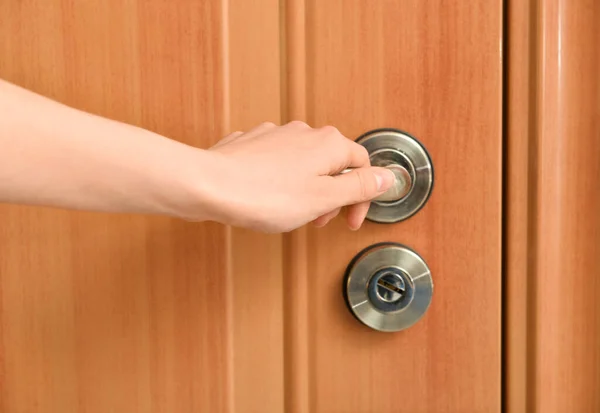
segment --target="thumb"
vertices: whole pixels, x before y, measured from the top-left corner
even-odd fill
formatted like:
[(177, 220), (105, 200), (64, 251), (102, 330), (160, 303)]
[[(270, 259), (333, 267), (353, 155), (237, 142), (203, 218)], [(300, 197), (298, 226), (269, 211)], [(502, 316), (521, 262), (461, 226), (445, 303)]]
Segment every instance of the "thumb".
[(336, 176), (334, 180), (335, 184), (335, 192), (339, 200), (345, 203), (345, 205), (351, 205), (371, 200), (390, 189), (394, 183), (395, 177), (394, 173), (390, 170), (386, 168), (376, 167), (365, 167), (358, 168), (350, 172)]

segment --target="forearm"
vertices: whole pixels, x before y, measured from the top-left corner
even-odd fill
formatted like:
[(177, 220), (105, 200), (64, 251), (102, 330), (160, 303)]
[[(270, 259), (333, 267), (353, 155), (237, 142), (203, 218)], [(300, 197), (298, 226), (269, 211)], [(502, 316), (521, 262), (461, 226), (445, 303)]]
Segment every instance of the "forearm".
[(203, 215), (202, 207), (203, 179), (206, 183), (210, 161), (208, 153), (136, 127), (85, 113), (60, 104), (0, 80), (0, 202), (20, 203), (112, 212), (152, 213), (201, 219)]
[[(4, 202), (109, 212), (162, 214), (195, 221), (208, 220), (270, 232), (290, 231), (312, 221), (319, 226), (324, 225), (339, 213), (342, 207), (348, 206), (347, 223), (353, 229), (358, 229), (364, 220), (371, 200), (381, 195), (394, 184), (394, 174), (386, 168), (371, 167), (368, 153), (364, 147), (345, 137), (333, 127), (314, 129), (301, 122), (293, 122), (280, 126), (266, 122), (248, 131), (233, 133), (208, 150), (194, 148), (145, 130), (73, 109), (0, 80), (0, 203)], [(353, 168), (352, 172), (340, 174), (346, 168)]]

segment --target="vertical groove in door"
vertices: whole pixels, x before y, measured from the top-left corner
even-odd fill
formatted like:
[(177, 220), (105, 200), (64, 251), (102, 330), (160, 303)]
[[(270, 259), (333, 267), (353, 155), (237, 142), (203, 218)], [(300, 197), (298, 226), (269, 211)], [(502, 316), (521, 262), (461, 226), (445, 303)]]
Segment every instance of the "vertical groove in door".
[(599, 120), (600, 84), (597, 74), (600, 70), (600, 28), (596, 23), (600, 17), (600, 3), (586, 0), (560, 0), (521, 2), (509, 1), (509, 34), (507, 148), (506, 237), (505, 354), (506, 413), (542, 412), (547, 413), (600, 411), (600, 398), (597, 390), (600, 385), (600, 317), (597, 311), (597, 297), (600, 293), (600, 216), (600, 167), (596, 157), (600, 150), (600, 124)]
[[(534, 411), (536, 387), (535, 373), (537, 360), (535, 356), (537, 337), (536, 327), (537, 307), (536, 296), (538, 263), (537, 259), (538, 249), (538, 222), (536, 218), (539, 205), (537, 195), (539, 184), (537, 175), (539, 142), (539, 85), (538, 81), (540, 56), (538, 52), (540, 43), (538, 14), (541, 1), (536, 0), (529, 3), (525, 17), (528, 25), (525, 37), (528, 54), (525, 62), (526, 87), (521, 91), (525, 96), (528, 106), (524, 114), (531, 119), (526, 125), (526, 133), (529, 138), (523, 140), (524, 149), (523, 154), (517, 155), (515, 160), (525, 155), (524, 171), (526, 178), (526, 190), (524, 198), (528, 201), (524, 211), (526, 215), (525, 226), (519, 230), (525, 231), (526, 237), (526, 248), (518, 252), (526, 254), (522, 257), (526, 272), (519, 283), (524, 283), (523, 290), (517, 293), (522, 295), (522, 308), (518, 309), (519, 315), (523, 319), (522, 324), (525, 329), (521, 336), (524, 346), (522, 364), (519, 368), (524, 372), (522, 392), (524, 413)], [(519, 186), (515, 185), (516, 192), (522, 190)], [(517, 106), (511, 110), (520, 110), (521, 108)], [(510, 297), (511, 301), (518, 297)], [(520, 64), (518, 59), (514, 64)], [(518, 242), (515, 247), (520, 248)]]
[(539, 61), (538, 2), (508, 1), (506, 81), (505, 89), (506, 125), (505, 159), (504, 226), (504, 279), (505, 287), (503, 304), (504, 308), (504, 369), (503, 380), (505, 388), (504, 399), (504, 408), (507, 413), (525, 413), (535, 410), (535, 346), (537, 263), (537, 222), (536, 218), (538, 206), (537, 192), (538, 184), (537, 168), (538, 156), (538, 117)]
[(507, 1), (505, 18), (504, 107), (504, 144), (503, 239), (503, 410), (507, 413), (527, 413), (530, 407), (530, 396), (534, 383), (529, 373), (534, 370), (530, 367), (534, 361), (533, 344), (531, 330), (534, 326), (534, 307), (533, 302), (535, 287), (535, 229), (535, 196), (536, 181), (535, 177), (536, 137), (536, 55), (536, 2)]
[[(283, 254), (282, 236), (278, 234), (268, 235), (239, 228), (231, 228), (231, 261), (232, 283), (223, 287), (231, 289), (233, 312), (233, 340), (234, 404), (236, 413), (256, 412), (267, 413), (278, 413), (284, 410), (284, 359)], [(246, 131), (265, 121), (281, 122), (281, 76), (279, 0), (228, 0), (229, 76), (230, 121), (228, 133), (236, 131)]]
[[(307, 228), (301, 228), (284, 236), (284, 288), (283, 293), (285, 317), (284, 334), (284, 347), (285, 411), (291, 413), (308, 413), (310, 397), (309, 388), (309, 324), (308, 275)], [(282, 86), (283, 121), (301, 120), (306, 122), (306, 63), (305, 0), (280, 0), (281, 10), (280, 14), (282, 47)]]
[[(221, 123), (221, 134), (231, 130), (231, 106), (230, 85), (231, 81), (230, 76), (230, 60), (229, 55), (230, 47), (229, 30), (230, 32), (229, 9), (229, 0), (221, 0), (221, 13), (220, 17), (221, 21), (220, 33), (221, 37), (220, 50), (220, 54), (222, 65), (222, 99), (223, 103)], [(224, 306), (226, 325), (226, 393), (225, 408), (228, 413), (234, 413), (236, 410), (235, 399), (235, 367), (234, 363), (235, 357), (234, 334), (234, 290), (231, 288), (226, 288), (224, 293), (225, 295), (225, 302)], [(225, 230), (225, 256), (224, 269), (225, 285), (229, 286), (233, 285), (233, 255), (232, 228), (226, 225)]]
[(506, 172), (507, 132), (506, 128), (507, 124), (507, 93), (508, 63), (507, 41), (508, 35), (507, 31), (508, 13), (508, 0), (502, 1), (502, 101), (502, 170), (502, 210), (501, 219), (502, 225), (501, 236), (502, 240), (501, 245), (501, 263), (502, 267), (501, 272), (502, 277), (501, 294), (501, 301), (502, 305), (501, 316), (501, 396), (501, 412), (505, 413), (506, 387), (505, 377), (506, 345), (506, 337), (505, 333), (506, 325), (506, 307), (504, 304), (506, 300), (506, 277), (504, 276), (506, 259), (506, 228), (505, 224), (506, 218), (506, 197), (507, 187)]

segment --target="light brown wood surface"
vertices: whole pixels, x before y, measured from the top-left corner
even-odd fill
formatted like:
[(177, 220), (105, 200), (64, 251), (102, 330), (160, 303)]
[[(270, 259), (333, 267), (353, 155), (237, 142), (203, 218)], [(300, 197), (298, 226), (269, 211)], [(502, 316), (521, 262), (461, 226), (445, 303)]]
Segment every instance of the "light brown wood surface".
[[(437, 174), (433, 196), (421, 212), (404, 223), (386, 226), (369, 223), (356, 234), (347, 230), (340, 219), (322, 230), (302, 229), (291, 234), (268, 236), (212, 224), (191, 224), (162, 218), (81, 213), (0, 205), (0, 412), (315, 412), (500, 412), (501, 150), (501, 70), (502, 6), (500, 0), (468, 2), (331, 0), (190, 1), (114, 0), (24, 2), (10, 0), (0, 2), (0, 77), (79, 108), (141, 126), (187, 143), (206, 148), (228, 132), (247, 129), (259, 122), (303, 119), (315, 126), (332, 123), (351, 139), (374, 127), (398, 127), (418, 137), (430, 151)], [(340, 288), (345, 267), (358, 250), (379, 241), (400, 241), (419, 251), (432, 269), (435, 286), (433, 305), (421, 323), (399, 334), (376, 333), (359, 324), (346, 309)]]
[[(95, 412), (282, 411), (283, 356), (280, 237), (267, 237), (210, 224), (194, 224), (159, 218), (76, 213), (43, 209), (1, 206), (0, 211), (0, 412)], [(72, 106), (137, 125), (193, 145), (207, 147), (228, 132), (249, 127), (264, 120), (279, 121), (279, 98), (278, 13), (275, 1), (248, 2), (78, 1), (54, 1), (42, 2), (0, 2), (0, 76)]]
[(600, 216), (600, 110), (600, 2), (585, 0), (553, 0), (526, 2), (510, 1), (509, 9), (508, 113), (506, 227), (507, 275), (506, 310), (506, 405), (508, 413), (599, 412), (600, 407), (600, 310), (597, 303), (600, 292)]
[[(322, 230), (311, 230), (287, 240), (305, 259), (307, 266), (294, 265), (297, 282), (301, 294), (293, 304), (299, 309), (292, 314), (304, 316), (285, 328), (296, 327), (289, 335), (297, 341), (286, 359), (298, 363), (287, 369), (300, 394), (288, 408), (290, 412), (500, 412), (500, 343), (501, 139), (501, 3), (488, 1), (440, 3), (419, 1), (389, 2), (334, 0), (325, 3), (309, 0), (292, 4), (305, 13), (303, 27), (291, 12), (287, 16), (292, 47), (304, 47), (304, 59), (288, 48), (293, 80), (304, 85), (304, 91), (291, 86), (290, 104), (313, 125), (335, 124), (345, 135), (354, 138), (371, 129), (395, 126), (417, 136), (431, 153), (437, 178), (432, 198), (421, 212), (403, 223), (392, 225), (368, 224), (356, 234), (346, 230), (341, 219)], [(341, 295), (341, 282), (346, 265), (364, 246), (383, 241), (403, 242), (419, 252), (432, 268), (435, 290), (432, 305), (425, 317), (409, 330), (396, 334), (377, 333), (359, 324), (344, 306)]]
[[(283, 294), (282, 235), (267, 236), (235, 228), (232, 232), (229, 254), (231, 262), (230, 306), (233, 320), (232, 348), (233, 412), (275, 413), (284, 411), (284, 342), (283, 329), (285, 316)], [(227, 31), (228, 53), (230, 131), (246, 130), (264, 121), (281, 122), (282, 99), (281, 94), (282, 75), (280, 65), (280, 32), (278, 0), (249, 1), (245, 0), (227, 0), (226, 4), (228, 20)]]

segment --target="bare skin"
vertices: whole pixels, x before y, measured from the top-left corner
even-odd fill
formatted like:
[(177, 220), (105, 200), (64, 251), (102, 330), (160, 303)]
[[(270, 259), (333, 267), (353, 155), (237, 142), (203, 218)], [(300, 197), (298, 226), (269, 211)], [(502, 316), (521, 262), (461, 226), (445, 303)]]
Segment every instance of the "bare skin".
[[(325, 225), (338, 214), (343, 207), (348, 207), (346, 218), (349, 228), (356, 230), (362, 225), (371, 200), (391, 187), (395, 178), (389, 170), (370, 166), (368, 155), (364, 148), (339, 133), (334, 127), (312, 128), (299, 121), (280, 126), (266, 122), (246, 132), (234, 132), (209, 149), (192, 147), (140, 128), (79, 111), (4, 81), (0, 80), (0, 202), (106, 212), (160, 214), (192, 221), (212, 221), (267, 232), (287, 232), (312, 222), (317, 226)], [(348, 167), (357, 168), (349, 173), (337, 175)]]

